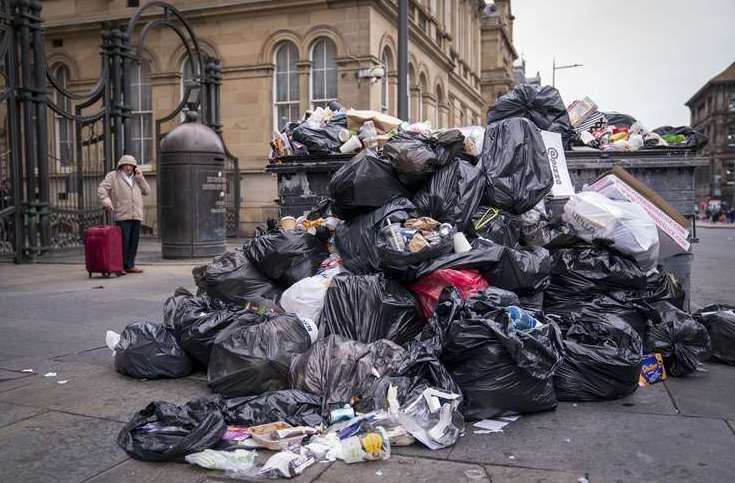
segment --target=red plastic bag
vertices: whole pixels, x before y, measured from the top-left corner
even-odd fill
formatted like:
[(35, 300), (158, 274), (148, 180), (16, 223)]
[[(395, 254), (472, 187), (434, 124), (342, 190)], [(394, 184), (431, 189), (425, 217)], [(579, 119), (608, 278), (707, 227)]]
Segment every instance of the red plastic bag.
[(406, 287), (416, 295), (421, 313), (426, 319), (430, 318), (436, 308), (440, 296), (443, 289), (450, 286), (455, 287), (459, 292), (462, 299), (466, 299), (481, 291), (487, 289), (490, 285), (478, 271), (469, 269), (460, 270), (450, 269), (442, 269), (434, 272), (421, 278), (414, 283)]

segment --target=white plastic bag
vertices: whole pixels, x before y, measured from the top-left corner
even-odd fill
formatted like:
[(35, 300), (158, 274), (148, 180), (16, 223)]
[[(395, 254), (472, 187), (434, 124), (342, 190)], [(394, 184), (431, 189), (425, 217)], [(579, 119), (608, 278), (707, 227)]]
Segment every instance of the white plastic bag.
[(256, 452), (247, 450), (222, 451), (206, 449), (200, 452), (186, 455), (185, 458), (188, 463), (193, 464), (209, 469), (229, 471), (241, 473), (251, 471), (255, 466)]
[(299, 318), (313, 321), (317, 321), (323, 307), (325, 295), (327, 290), (331, 284), (333, 277), (342, 271), (341, 265), (327, 270), (320, 274), (300, 280), (284, 291), (281, 297), (280, 304), (284, 311), (296, 314)]
[(564, 207), (563, 219), (574, 228), (580, 238), (589, 242), (596, 240), (608, 240), (613, 242), (613, 248), (636, 259), (642, 270), (648, 271), (656, 267), (658, 259), (659, 247), (658, 231), (655, 223), (642, 208), (635, 204), (626, 201), (612, 200), (596, 192), (582, 192), (571, 197)]
[(458, 128), (461, 133), (465, 136), (464, 147), (464, 152), (474, 156), (481, 156), (484, 141), (485, 129), (479, 126), (467, 126)]

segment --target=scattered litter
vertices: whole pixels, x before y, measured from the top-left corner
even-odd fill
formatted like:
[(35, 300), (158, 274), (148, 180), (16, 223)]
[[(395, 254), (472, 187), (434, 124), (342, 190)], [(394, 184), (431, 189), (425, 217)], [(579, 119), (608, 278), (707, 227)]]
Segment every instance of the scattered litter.
[(487, 476), (485, 472), (479, 469), (468, 469), (464, 471), (464, 473), (466, 477), (472, 480), (486, 479)]
[(44, 374), (44, 377), (56, 377), (57, 375), (57, 373), (55, 372), (48, 372)]
[(383, 471), (381, 470), (379, 470), (375, 472), (376, 476), (383, 476)]
[(568, 438), (564, 440), (566, 441), (564, 442), (570, 443), (571, 441), (572, 440)]
[(516, 421), (520, 416), (511, 416), (507, 417), (501, 417), (494, 419), (485, 419), (474, 423), (473, 426), (484, 431), (475, 431), (476, 434), (484, 434), (498, 432), (502, 432), (505, 427), (512, 422)]
[(509, 456), (508, 457), (508, 458), (513, 460), (514, 458), (515, 460), (515, 456), (511, 455)]
[(58, 380), (57, 383), (62, 385), (67, 383), (70, 381), (66, 380)]
[(239, 473), (251, 470), (255, 465), (256, 452), (247, 450), (239, 449), (232, 451), (220, 451), (209, 449), (205, 449), (204, 451), (187, 455), (185, 457), (186, 461), (191, 464), (195, 464), (204, 468), (236, 472)]
[(30, 369), (31, 368), (27, 369), (22, 369), (21, 372), (26, 373), (34, 374), (35, 373), (34, 369)]

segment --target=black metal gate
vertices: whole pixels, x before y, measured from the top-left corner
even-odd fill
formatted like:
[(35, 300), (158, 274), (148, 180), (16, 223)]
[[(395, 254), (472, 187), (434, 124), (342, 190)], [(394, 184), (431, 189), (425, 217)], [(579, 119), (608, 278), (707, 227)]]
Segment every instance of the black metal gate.
[[(131, 110), (133, 69), (140, 63), (141, 53), (148, 33), (157, 28), (170, 28), (176, 33), (185, 47), (193, 75), (185, 87), (181, 101), (172, 113), (157, 120), (155, 141), (159, 139), (162, 126), (173, 120), (185, 109), (198, 111), (202, 122), (221, 135), (220, 103), (221, 67), (219, 60), (202, 54), (193, 31), (177, 9), (165, 2), (153, 1), (142, 7), (124, 28), (108, 23), (102, 32), (100, 76), (95, 86), (87, 93), (73, 92), (66, 87), (62, 73), (50, 71), (45, 60), (43, 31), (40, 1), (0, 0), (0, 174), (0, 257), (12, 257), (19, 262), (59, 249), (82, 246), (85, 228), (111, 221), (97, 201), (97, 185), (122, 155), (133, 150), (133, 127), (131, 123)], [(228, 152), (227, 169), (228, 235), (236, 236), (239, 223), (239, 177), (238, 160)], [(141, 20), (143, 11), (156, 14)]]

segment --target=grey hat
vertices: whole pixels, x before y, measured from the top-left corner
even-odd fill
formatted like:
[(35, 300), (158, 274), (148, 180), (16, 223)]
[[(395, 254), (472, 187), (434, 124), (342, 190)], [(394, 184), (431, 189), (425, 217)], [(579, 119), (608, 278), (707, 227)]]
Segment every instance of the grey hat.
[(137, 162), (135, 158), (131, 155), (127, 154), (123, 155), (123, 157), (122, 155), (117, 164), (117, 168), (119, 169), (121, 167), (126, 164), (131, 165), (135, 167), (137, 167)]

